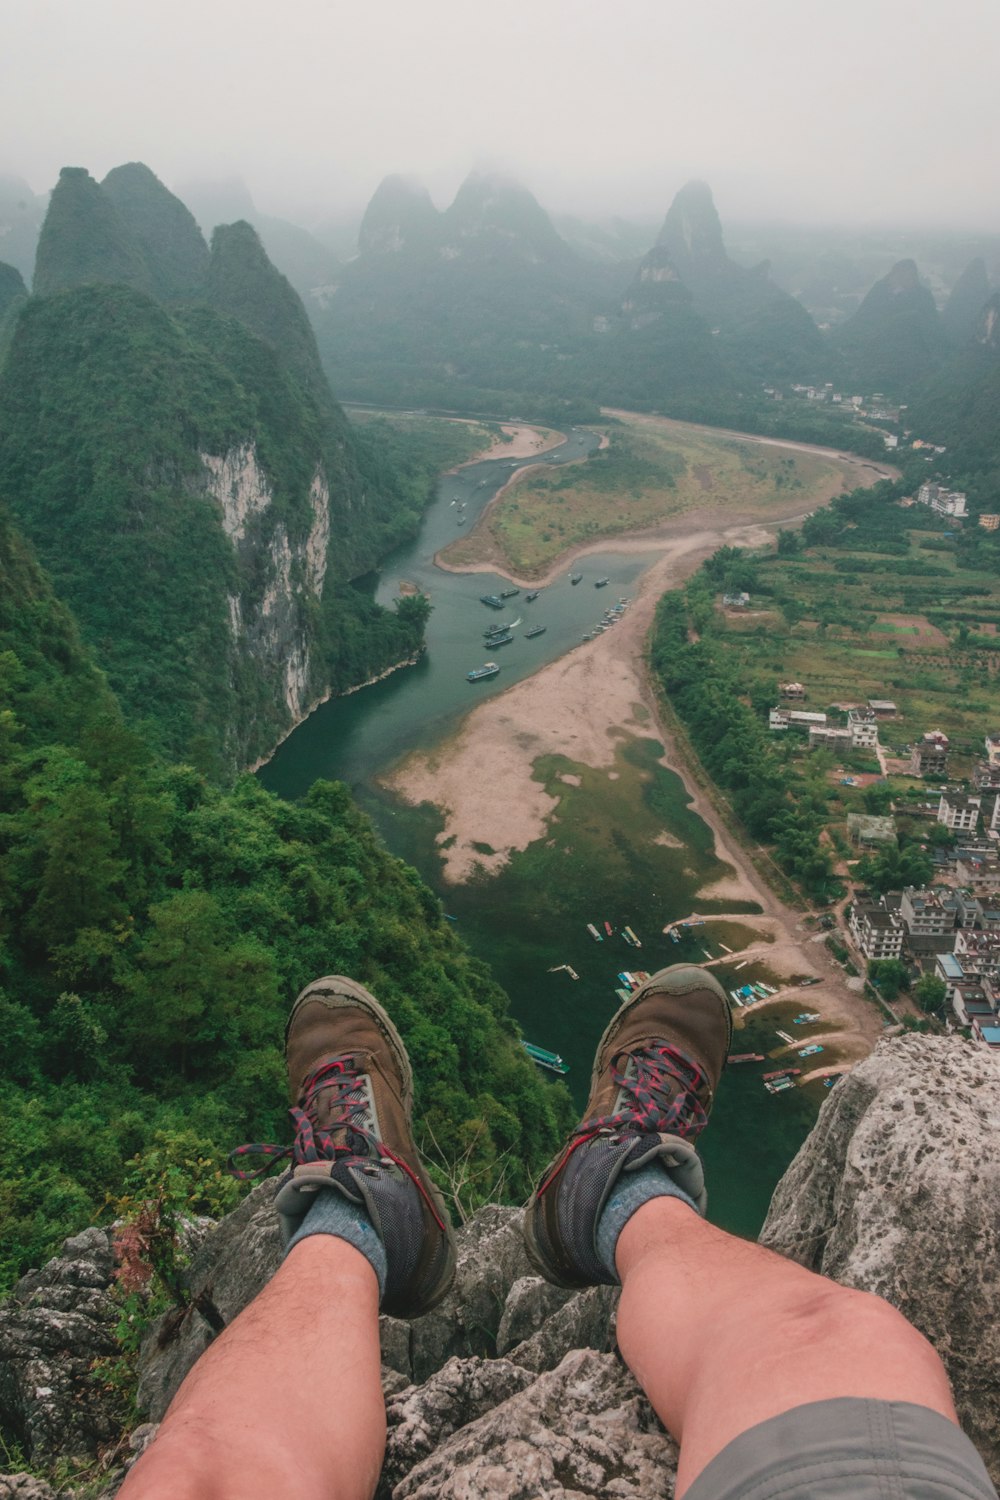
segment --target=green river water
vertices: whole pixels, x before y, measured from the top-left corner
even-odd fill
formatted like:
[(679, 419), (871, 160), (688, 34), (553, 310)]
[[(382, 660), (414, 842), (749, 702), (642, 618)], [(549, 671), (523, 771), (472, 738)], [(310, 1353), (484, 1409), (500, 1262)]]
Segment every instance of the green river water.
[[(623, 738), (612, 777), (556, 755), (537, 762), (534, 775), (560, 799), (546, 837), (515, 856), (499, 874), (445, 887), (435, 840), (443, 824), (436, 808), (407, 808), (378, 786), (377, 778), (407, 752), (442, 741), (473, 705), (573, 648), (614, 598), (630, 596), (650, 557), (589, 556), (575, 569), (584, 575), (578, 587), (563, 575), (529, 605), (518, 595), (500, 616), (482, 606), (478, 598), (508, 585), (494, 574), (452, 575), (434, 566), (433, 555), (458, 534), (462, 500), (468, 530), (517, 463), (499, 458), (444, 476), (417, 538), (392, 554), (370, 586), (379, 602), (389, 602), (404, 579), (425, 590), (433, 604), (422, 661), (356, 694), (322, 705), (285, 742), (258, 775), (265, 786), (285, 797), (300, 797), (317, 777), (343, 779), (372, 816), (391, 850), (412, 863), (439, 894), (468, 946), (491, 965), (527, 1038), (560, 1053), (571, 1069), (565, 1080), (581, 1108), (586, 1099), (594, 1046), (616, 1005), (617, 971), (696, 961), (739, 947), (756, 907), (748, 906), (741, 927), (716, 921), (690, 930), (675, 944), (662, 931), (663, 925), (696, 910), (709, 916), (719, 907), (694, 898), (699, 887), (727, 872), (715, 856), (712, 833), (693, 811), (681, 778), (658, 763), (663, 747), (653, 738)], [(760, 1227), (773, 1187), (814, 1119), (819, 1098), (798, 1090), (771, 1097), (759, 1082), (766, 1063), (729, 1068), (703, 1141), (712, 1220), (750, 1236)], [(735, 1033), (733, 1051), (770, 1053), (802, 1004), (785, 1006)], [(470, 686), (464, 674), (488, 658), (481, 632), (497, 619), (520, 620), (513, 643), (494, 654), (503, 668), (496, 678)], [(596, 447), (597, 436), (578, 430), (545, 458), (556, 465)], [(586, 923), (612, 924), (614, 935), (597, 944), (587, 931)], [(769, 974), (758, 965), (731, 977), (731, 986)], [(619, 933), (630, 924), (644, 945), (636, 951)], [(533, 623), (546, 624), (546, 633), (528, 641), (523, 633)], [(568, 962), (580, 977), (547, 971)], [(595, 594), (594, 581), (606, 575), (610, 584)], [(739, 913), (741, 905), (727, 900), (725, 913)]]

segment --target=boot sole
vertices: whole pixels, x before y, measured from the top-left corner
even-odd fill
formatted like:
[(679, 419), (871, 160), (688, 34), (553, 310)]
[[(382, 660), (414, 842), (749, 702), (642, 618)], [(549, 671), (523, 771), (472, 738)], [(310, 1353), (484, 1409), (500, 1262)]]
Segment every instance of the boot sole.
[[(402, 1039), (385, 1009), (363, 985), (347, 977), (334, 975), (321, 978), (310, 983), (297, 997), (292, 1007), (286, 1026), (286, 1040), (299, 1008), (308, 1001), (318, 1000), (332, 1009), (362, 1008), (374, 1020), (383, 1034), (397, 1064), (402, 1082), (402, 1101), (407, 1124), (412, 1129), (413, 1085), (412, 1068)], [(419, 1309), (408, 1316), (421, 1316), (435, 1307), (447, 1296), (453, 1285), (457, 1264), (457, 1250), (449, 1213), (441, 1193), (428, 1176), (413, 1141), (413, 1152), (422, 1184), (433, 1201), (444, 1226), (448, 1254), (446, 1264), (433, 1291), (422, 1300)]]

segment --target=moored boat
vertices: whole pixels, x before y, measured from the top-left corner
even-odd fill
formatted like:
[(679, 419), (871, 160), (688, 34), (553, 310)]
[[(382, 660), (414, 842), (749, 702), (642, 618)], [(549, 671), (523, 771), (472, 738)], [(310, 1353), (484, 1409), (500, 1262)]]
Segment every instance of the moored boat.
[(528, 593), (525, 597), (525, 602), (534, 602), (540, 595), (540, 590), (535, 590)]
[(610, 581), (608, 577), (603, 577), (595, 581), (595, 588), (599, 589), (607, 586)]
[(525, 633), (526, 638), (530, 639), (538, 636), (547, 630), (547, 626), (543, 625), (537, 625)]
[(745, 1053), (741, 1054), (730, 1054), (727, 1059), (728, 1064), (735, 1064), (749, 1062), (758, 1062), (764, 1060), (764, 1055), (755, 1053)]
[(530, 1058), (538, 1065), (560, 1075), (566, 1074), (569, 1070), (560, 1055), (526, 1041), (522, 1040), (522, 1045)]
[(586, 923), (587, 930), (596, 942), (603, 942), (603, 935), (601, 934), (593, 923)]
[(570, 580), (571, 584), (575, 586), (581, 582), (583, 577), (582, 573), (571, 575)]
[(513, 597), (520, 594), (520, 587), (513, 587), (501, 591), (499, 597), (503, 600)]
[(468, 682), (476, 682), (484, 679), (493, 677), (499, 673), (500, 669), (499, 665), (493, 662), (487, 662), (482, 666), (471, 671), (466, 674)]
[(503, 602), (497, 595), (491, 594), (480, 596), (480, 602), (489, 607), (496, 609), (503, 609)]

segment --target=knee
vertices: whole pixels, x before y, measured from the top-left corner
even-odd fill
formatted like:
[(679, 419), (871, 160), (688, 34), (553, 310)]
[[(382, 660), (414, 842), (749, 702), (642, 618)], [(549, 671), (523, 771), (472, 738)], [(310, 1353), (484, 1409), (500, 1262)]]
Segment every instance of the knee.
[(930, 1375), (940, 1373), (941, 1380), (948, 1384), (943, 1365), (936, 1351), (924, 1335), (909, 1322), (901, 1312), (880, 1296), (830, 1282), (825, 1284), (799, 1309), (798, 1318), (803, 1333), (814, 1346), (856, 1351), (859, 1360), (873, 1359), (880, 1363), (905, 1363)]

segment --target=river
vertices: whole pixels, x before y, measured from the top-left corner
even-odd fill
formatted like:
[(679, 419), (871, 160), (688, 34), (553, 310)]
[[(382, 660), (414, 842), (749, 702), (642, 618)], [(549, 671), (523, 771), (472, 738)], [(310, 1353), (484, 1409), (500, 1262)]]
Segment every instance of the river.
[[(516, 855), (498, 876), (445, 888), (435, 842), (442, 823), (432, 808), (407, 809), (378, 785), (378, 777), (408, 752), (433, 746), (451, 733), (471, 707), (566, 654), (596, 622), (606, 604), (631, 595), (656, 554), (589, 554), (574, 571), (584, 574), (577, 587), (562, 573), (530, 604), (522, 593), (509, 599), (502, 614), (483, 607), (479, 596), (509, 587), (508, 580), (492, 574), (452, 574), (434, 566), (435, 554), (475, 524), (485, 507), (518, 467), (541, 462), (557, 465), (580, 458), (598, 446), (596, 434), (575, 430), (557, 447), (529, 458), (484, 460), (443, 476), (417, 537), (392, 553), (369, 583), (378, 602), (390, 605), (403, 580), (425, 591), (433, 605), (422, 660), (357, 693), (322, 705), (288, 737), (258, 774), (263, 784), (280, 795), (295, 799), (320, 777), (344, 780), (375, 821), (390, 848), (414, 864), (438, 892), (472, 950), (488, 961), (511, 998), (512, 1010), (529, 1038), (561, 1053), (571, 1067), (567, 1080), (581, 1108), (585, 1098), (593, 1046), (615, 1005), (616, 970), (702, 960), (709, 933), (693, 928), (675, 945), (662, 931), (663, 921), (690, 913), (698, 889), (721, 873), (710, 831), (691, 809), (682, 779), (659, 763), (660, 745), (650, 737), (624, 744), (614, 778), (593, 778), (572, 762), (550, 768), (555, 778), (579, 772), (560, 788), (559, 835)], [(726, 1227), (751, 1235), (759, 1229), (772, 1189), (815, 1115), (816, 1100), (797, 1092), (776, 1099), (764, 1092), (754, 1067), (731, 1069), (703, 1145), (712, 1188), (711, 1217)], [(775, 1016), (740, 1034), (739, 1050), (765, 1052), (774, 1046)], [(518, 621), (513, 644), (487, 651), (481, 633), (499, 619)], [(498, 677), (470, 685), (465, 675), (492, 655), (502, 665)], [(616, 934), (598, 946), (585, 930), (588, 921), (611, 922)], [(755, 910), (729, 901), (698, 903), (703, 912)], [(641, 955), (619, 935), (626, 922), (643, 936)], [(716, 923), (707, 952), (719, 955), (728, 930)], [(546, 972), (570, 959), (580, 978)], [(523, 632), (537, 622), (546, 632), (529, 641)], [(641, 836), (651, 826), (665, 830), (663, 841)]]

